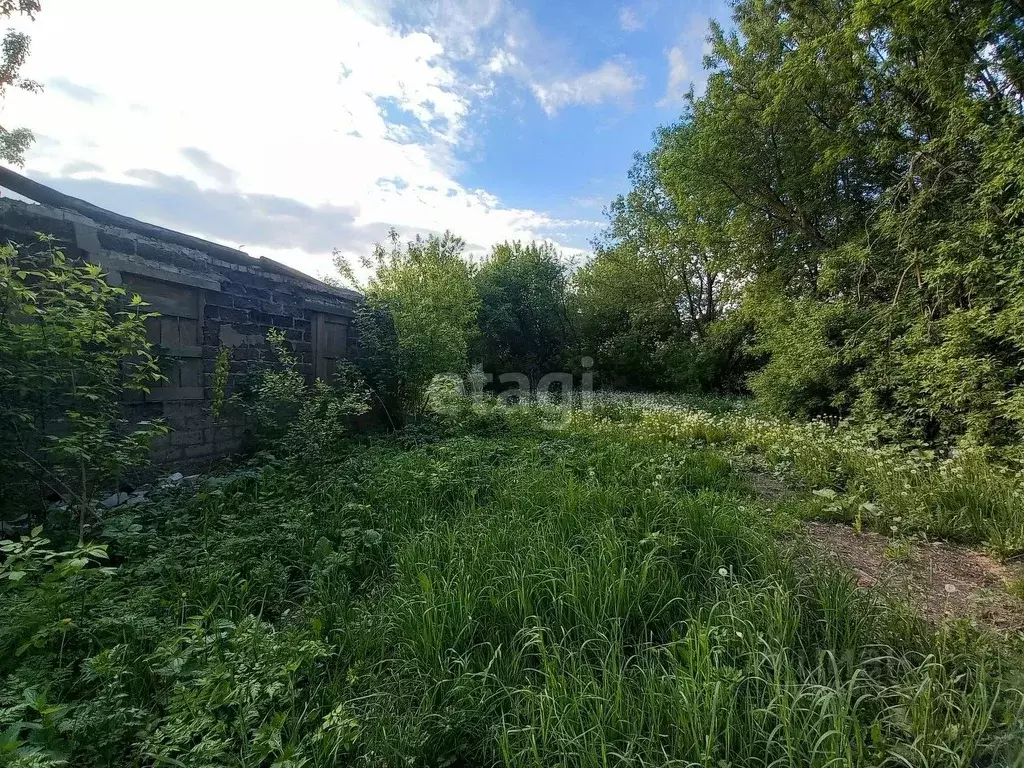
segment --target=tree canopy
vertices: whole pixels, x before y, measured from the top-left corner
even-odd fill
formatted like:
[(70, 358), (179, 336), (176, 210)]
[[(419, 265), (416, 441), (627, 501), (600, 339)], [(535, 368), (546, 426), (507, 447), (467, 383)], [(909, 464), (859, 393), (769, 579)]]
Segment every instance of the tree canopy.
[[(637, 159), (630, 192), (612, 205), (608, 235), (579, 279), (595, 331), (605, 338), (608, 363), (618, 354), (639, 383), (681, 383), (680, 357), (668, 355), (667, 370), (651, 364), (672, 348), (696, 346), (681, 358), (690, 370), (710, 354), (732, 356), (701, 385), (728, 389), (740, 362), (754, 393), (772, 409), (805, 415), (852, 416), (873, 423), (887, 436), (933, 441), (959, 438), (995, 443), (1019, 440), (1024, 425), (1024, 397), (1018, 392), (1024, 373), (1021, 226), (1024, 155), (1024, 6), (1012, 0), (884, 3), (873, 0), (742, 0), (734, 5), (733, 29), (711, 25), (707, 93), (690, 97), (680, 122), (657, 133), (654, 151)], [(707, 350), (707, 339), (726, 323), (728, 342)], [(623, 272), (635, 276), (628, 288), (613, 289)], [(630, 362), (632, 348), (651, 370)]]
[[(0, 44), (0, 99), (4, 96), (9, 87), (33, 92), (41, 90), (42, 86), (36, 81), (21, 77), (20, 72), (29, 55), (30, 37), (24, 33), (9, 28)], [(24, 154), (34, 139), (33, 133), (27, 128), (10, 128), (0, 124), (0, 160), (17, 165), (24, 165)], [(13, 15), (19, 14), (32, 18), (41, 9), (38, 0), (0, 0), (0, 18), (9, 18)]]
[(872, 426), (882, 439), (1012, 445), (1024, 438), (1024, 221), (1024, 7), (1019, 0), (910, 0), (896, 4), (869, 0), (737, 0), (730, 27), (711, 24), (705, 94), (689, 94), (680, 120), (655, 132), (653, 149), (636, 155), (627, 192), (614, 200), (592, 258), (575, 271), (547, 244), (502, 243), (480, 265), (465, 262), (461, 242), (449, 235), (379, 250), (370, 303), (390, 310), (402, 355), (423, 350), (425, 363), (409, 381), (481, 361), (489, 372), (518, 371), (533, 380), (592, 355), (600, 382), (622, 388), (709, 392), (751, 392), (769, 410), (807, 417), (850, 418)]

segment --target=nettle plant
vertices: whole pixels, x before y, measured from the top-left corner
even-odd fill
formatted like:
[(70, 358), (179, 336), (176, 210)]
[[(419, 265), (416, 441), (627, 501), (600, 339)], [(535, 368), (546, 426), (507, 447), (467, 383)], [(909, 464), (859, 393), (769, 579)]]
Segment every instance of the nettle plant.
[(45, 512), (45, 501), (58, 499), (77, 513), (80, 540), (84, 534), (97, 494), (112, 483), (124, 469), (144, 463), (152, 438), (167, 431), (163, 424), (147, 421), (131, 424), (123, 416), (122, 401), (127, 393), (146, 392), (164, 379), (146, 336), (145, 320), (153, 315), (139, 296), (107, 283), (99, 265), (71, 262), (49, 237), (40, 236), (41, 249), (0, 246), (0, 446), (0, 482), (5, 490), (0, 505), (0, 514), (35, 517)]

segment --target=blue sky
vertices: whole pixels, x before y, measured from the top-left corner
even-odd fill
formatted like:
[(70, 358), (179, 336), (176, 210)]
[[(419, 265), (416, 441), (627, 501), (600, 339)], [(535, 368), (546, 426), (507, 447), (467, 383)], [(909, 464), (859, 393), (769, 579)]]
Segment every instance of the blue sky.
[[(571, 2), (523, 4), (555, 46), (584, 70), (591, 70), (610, 60), (622, 59), (635, 75), (635, 88), (626, 100), (565, 107), (548, 115), (539, 103), (511, 86), (473, 127), (483, 138), (481, 149), (467, 157), (466, 184), (484, 187), (512, 205), (545, 208), (567, 218), (591, 218), (626, 185), (626, 174), (633, 152), (648, 148), (654, 127), (675, 120), (680, 112), (679, 94), (693, 81), (700, 88), (704, 75), (701, 64), (703, 42), (709, 18), (726, 18), (729, 9), (722, 2), (652, 2)], [(683, 83), (677, 82), (670, 97), (668, 52), (675, 48), (683, 52), (687, 71)]]
[(571, 255), (582, 255), (603, 224), (602, 208), (625, 187), (632, 154), (649, 147), (652, 130), (679, 117), (682, 94), (691, 84), (703, 88), (702, 57), (709, 19), (729, 16), (725, 2), (655, 0), (544, 2), (536, 0), (300, 0), (288, 6), (267, 0), (90, 0), (49, 0), (35, 22), (21, 24), (33, 37), (33, 53), (24, 73), (46, 84), (44, 94), (10, 93), (4, 108), (4, 124), (27, 125), (39, 135), (25, 168), (30, 176), (102, 206), (278, 259), (314, 274), (328, 272), (333, 249), (357, 258), (393, 226), (405, 235), (453, 229), (478, 253), (504, 238), (550, 239)]

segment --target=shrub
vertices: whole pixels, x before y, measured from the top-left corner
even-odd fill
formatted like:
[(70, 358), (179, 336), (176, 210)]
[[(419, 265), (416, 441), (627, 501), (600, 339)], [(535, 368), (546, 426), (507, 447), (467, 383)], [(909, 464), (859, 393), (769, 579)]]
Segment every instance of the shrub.
[(284, 455), (310, 462), (324, 458), (348, 434), (352, 419), (368, 411), (368, 395), (364, 382), (352, 366), (344, 365), (337, 370), (329, 383), (319, 379), (308, 385), (297, 360), (281, 330), (273, 329), (268, 333), (268, 342), (278, 362), (261, 373), (246, 408), (255, 421), (258, 439), (267, 448), (281, 451)]
[[(408, 416), (414, 420), (423, 414), (427, 404), (427, 389), (435, 376), (447, 374), (463, 375), (468, 369), (468, 353), (478, 335), (477, 316), (479, 302), (469, 266), (463, 258), (464, 242), (450, 233), (411, 241), (402, 246), (395, 231), (391, 231), (390, 248), (378, 244), (372, 258), (365, 261), (363, 266), (376, 271), (366, 287), (367, 307), (357, 316), (357, 326), (364, 359), (374, 391), (382, 390), (381, 402), (391, 399), (398, 413), (388, 412), (394, 423)], [(344, 262), (336, 261), (338, 268), (351, 275)]]
[(146, 392), (163, 378), (146, 336), (145, 319), (153, 317), (140, 297), (107, 283), (99, 265), (73, 263), (45, 237), (41, 248), (31, 252), (11, 246), (0, 247), (0, 446), (0, 483), (3, 487), (0, 513), (29, 513), (41, 500), (57, 498), (79, 513), (79, 534), (83, 536), (88, 514), (98, 491), (113, 481), (124, 468), (144, 462), (151, 438), (166, 431), (161, 424), (144, 421), (130, 425), (123, 416), (121, 404), (126, 394)]

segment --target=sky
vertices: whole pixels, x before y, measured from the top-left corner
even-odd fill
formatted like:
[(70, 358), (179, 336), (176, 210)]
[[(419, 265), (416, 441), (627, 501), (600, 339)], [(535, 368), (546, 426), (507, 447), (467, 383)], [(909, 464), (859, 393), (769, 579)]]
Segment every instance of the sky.
[(47, 0), (36, 20), (12, 23), (32, 35), (31, 55), (21, 74), (43, 83), (43, 93), (7, 92), (0, 115), (4, 127), (29, 127), (37, 135), (23, 171), (29, 177), (113, 211), (280, 260), (313, 275), (330, 274), (333, 250), (354, 259), (366, 254), (394, 227), (405, 238), (450, 230), (464, 238), (471, 253), (485, 253), (496, 241), (541, 239), (552, 241), (569, 257), (585, 257), (590, 241), (604, 226), (603, 210), (616, 195), (626, 191), (633, 152), (650, 149), (653, 129), (679, 119), (684, 92), (704, 85), (702, 62), (709, 20), (729, 17), (724, 0), (410, 0)]

